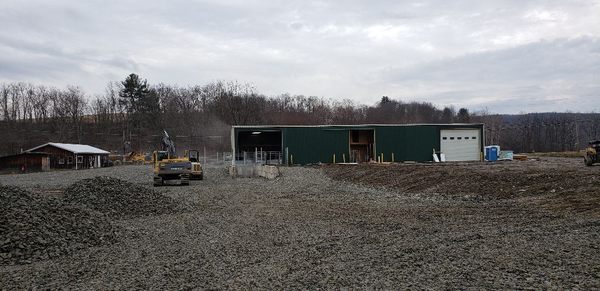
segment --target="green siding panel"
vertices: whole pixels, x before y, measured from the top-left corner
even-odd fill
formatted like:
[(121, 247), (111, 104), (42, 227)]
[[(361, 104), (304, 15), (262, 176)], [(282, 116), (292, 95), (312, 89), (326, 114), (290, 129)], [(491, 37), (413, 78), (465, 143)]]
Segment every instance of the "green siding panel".
[(383, 152), (384, 161), (388, 162), (392, 160), (392, 152), (394, 155), (394, 161), (433, 161), (432, 157), (433, 149), (439, 151), (440, 147), (439, 134), (439, 128), (436, 126), (404, 126), (400, 127), (378, 127), (375, 134), (377, 155), (380, 156)]
[(344, 129), (312, 128), (287, 128), (283, 129), (283, 147), (284, 155), (287, 146), (289, 156), (293, 156), (293, 164), (305, 164), (322, 162), (323, 163), (332, 163), (332, 155), (336, 154), (336, 162), (341, 162), (343, 153), (348, 159), (349, 143), (349, 131)]

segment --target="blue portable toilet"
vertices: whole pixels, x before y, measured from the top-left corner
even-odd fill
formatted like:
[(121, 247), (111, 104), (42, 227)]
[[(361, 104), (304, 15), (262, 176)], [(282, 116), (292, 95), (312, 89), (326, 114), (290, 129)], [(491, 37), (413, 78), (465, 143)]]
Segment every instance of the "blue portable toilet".
[(488, 161), (496, 161), (498, 160), (499, 146), (486, 146), (485, 149), (485, 159)]

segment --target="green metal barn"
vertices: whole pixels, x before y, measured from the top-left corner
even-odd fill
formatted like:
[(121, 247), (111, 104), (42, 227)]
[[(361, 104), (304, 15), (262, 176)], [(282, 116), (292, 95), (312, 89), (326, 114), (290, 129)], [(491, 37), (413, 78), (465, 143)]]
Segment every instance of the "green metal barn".
[(444, 154), (447, 161), (482, 161), (484, 145), (484, 124), (364, 124), (359, 125), (269, 126), (233, 126), (231, 132), (232, 151), (235, 155), (234, 161), (259, 160), (268, 160), (283, 164), (302, 164), (381, 161), (386, 162), (396, 162), (409, 161), (424, 162), (433, 160), (433, 152)]

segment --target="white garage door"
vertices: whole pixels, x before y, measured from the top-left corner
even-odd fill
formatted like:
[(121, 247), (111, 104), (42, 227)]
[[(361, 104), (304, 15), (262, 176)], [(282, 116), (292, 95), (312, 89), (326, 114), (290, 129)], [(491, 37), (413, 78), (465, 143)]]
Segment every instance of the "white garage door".
[(441, 145), (441, 152), (445, 154), (446, 161), (480, 161), (481, 145), (481, 141), (480, 130), (476, 129), (453, 129), (451, 130), (441, 130), (441, 135), (440, 139)]

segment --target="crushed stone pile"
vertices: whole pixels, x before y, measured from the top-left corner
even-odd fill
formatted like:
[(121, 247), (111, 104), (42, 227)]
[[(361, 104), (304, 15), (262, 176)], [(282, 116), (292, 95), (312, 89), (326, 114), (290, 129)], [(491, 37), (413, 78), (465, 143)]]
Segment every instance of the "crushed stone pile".
[(53, 258), (70, 253), (79, 249), (111, 243), (116, 241), (117, 233), (116, 229), (105, 215), (80, 206), (67, 204), (57, 199), (40, 196), (31, 193), (18, 187), (10, 186), (0, 186), (0, 265), (7, 265), (20, 264)]
[(174, 200), (155, 191), (123, 180), (111, 177), (102, 176), (78, 181), (67, 188), (64, 193), (64, 201), (83, 205), (116, 218), (132, 218), (134, 217), (172, 213), (176, 210), (177, 205)]

